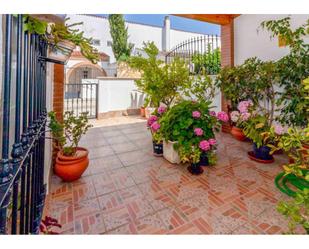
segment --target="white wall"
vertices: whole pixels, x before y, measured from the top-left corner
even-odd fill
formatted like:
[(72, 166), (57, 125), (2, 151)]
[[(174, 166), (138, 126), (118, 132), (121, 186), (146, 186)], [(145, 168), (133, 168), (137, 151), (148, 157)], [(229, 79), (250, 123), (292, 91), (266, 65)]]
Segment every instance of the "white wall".
[[(234, 61), (235, 65), (241, 64), (248, 58), (256, 56), (263, 60), (276, 60), (284, 56), (289, 52), (288, 48), (278, 46), (278, 39), (274, 38), (270, 39), (271, 33), (260, 28), (259, 27), (262, 21), (269, 20), (277, 19), (281, 19), (289, 15), (256, 15), (244, 14), (246, 15), (241, 15), (234, 20), (234, 44), (235, 48), (234, 53), (235, 59)], [(293, 28), (298, 27), (306, 22), (309, 17), (309, 15), (291, 15), (291, 27)], [(307, 36), (305, 40), (309, 43), (309, 37)]]
[[(112, 41), (110, 33), (109, 24), (107, 18), (83, 15), (67, 15), (70, 19), (68, 23), (84, 22), (84, 24), (80, 26), (80, 29), (84, 31), (86, 37), (92, 37), (95, 39), (99, 39), (101, 42), (100, 46), (97, 46), (98, 50), (107, 54), (110, 56), (110, 63), (116, 62), (112, 50), (112, 48), (107, 46), (107, 41)], [(126, 22), (126, 26), (128, 27), (129, 41), (135, 45), (135, 48), (143, 48), (143, 42), (153, 41), (160, 51), (163, 51), (163, 28), (154, 26), (140, 24), (134, 23)], [(203, 34), (196, 33), (170, 29), (170, 49), (187, 39), (198, 36), (202, 36)]]
[(118, 111), (130, 109), (134, 109), (138, 108), (142, 106), (144, 101), (144, 95), (138, 91), (134, 81), (134, 79), (116, 78), (99, 78), (98, 89), (99, 100), (98, 107), (98, 113), (105, 113), (111, 111)]

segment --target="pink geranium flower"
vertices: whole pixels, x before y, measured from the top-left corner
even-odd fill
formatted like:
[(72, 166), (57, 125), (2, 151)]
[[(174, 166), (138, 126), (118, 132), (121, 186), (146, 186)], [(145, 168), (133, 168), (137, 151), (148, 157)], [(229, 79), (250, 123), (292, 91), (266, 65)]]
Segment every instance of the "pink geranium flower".
[(201, 142), (200, 140), (199, 147), (200, 149), (204, 151), (206, 151), (210, 150), (210, 145), (208, 141), (206, 140), (202, 140)]
[(151, 126), (151, 128), (153, 132), (157, 132), (160, 128), (160, 124), (159, 123), (155, 121)]
[(200, 118), (201, 114), (199, 111), (193, 111), (192, 113), (192, 117), (195, 118)]
[(158, 109), (158, 113), (161, 114), (162, 114), (166, 111), (166, 107), (162, 106), (161, 105)]
[(154, 115), (151, 115), (148, 119), (147, 124), (149, 128), (154, 122), (158, 120), (158, 117)]
[(195, 128), (194, 131), (195, 135), (200, 136), (202, 136), (204, 132), (203, 131), (201, 128)]
[(217, 117), (219, 120), (224, 122), (228, 122), (229, 118), (227, 114), (225, 112), (221, 111), (222, 112), (218, 112)]
[(236, 123), (239, 119), (240, 115), (241, 114), (237, 111), (232, 111), (230, 114), (231, 120)]
[(216, 139), (211, 138), (211, 139), (208, 140), (209, 144), (211, 145), (215, 145), (217, 143)]

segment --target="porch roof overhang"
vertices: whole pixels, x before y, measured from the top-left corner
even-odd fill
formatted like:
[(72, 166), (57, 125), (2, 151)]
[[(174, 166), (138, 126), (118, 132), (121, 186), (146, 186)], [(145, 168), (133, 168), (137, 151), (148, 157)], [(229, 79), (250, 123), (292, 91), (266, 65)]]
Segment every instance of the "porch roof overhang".
[(234, 20), (233, 19), (241, 15), (239, 14), (172, 14), (175, 16), (183, 17), (191, 19), (193, 19), (206, 22), (213, 23), (213, 24), (226, 25), (230, 23)]

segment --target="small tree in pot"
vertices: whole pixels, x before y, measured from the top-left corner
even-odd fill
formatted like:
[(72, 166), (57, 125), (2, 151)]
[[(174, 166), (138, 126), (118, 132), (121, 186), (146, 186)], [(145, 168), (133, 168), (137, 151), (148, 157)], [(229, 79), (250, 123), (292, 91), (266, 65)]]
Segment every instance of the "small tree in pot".
[(57, 120), (54, 112), (50, 112), (49, 115), (50, 121), (48, 125), (51, 131), (55, 144), (54, 142), (55, 147), (59, 150), (57, 154), (56, 163), (54, 167), (54, 170), (56, 174), (65, 181), (73, 181), (79, 179), (88, 166), (89, 162), (88, 155), (88, 150), (84, 148), (78, 146), (81, 138), (88, 130), (92, 126), (88, 124), (87, 113), (82, 113), (79, 117), (75, 117), (72, 112), (65, 112), (63, 123)]

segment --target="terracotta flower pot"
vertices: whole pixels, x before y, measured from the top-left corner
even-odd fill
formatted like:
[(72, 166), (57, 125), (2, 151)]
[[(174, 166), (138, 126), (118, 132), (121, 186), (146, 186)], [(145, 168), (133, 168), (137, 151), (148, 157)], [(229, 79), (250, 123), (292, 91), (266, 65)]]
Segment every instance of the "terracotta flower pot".
[(238, 128), (234, 126), (233, 126), (231, 130), (231, 134), (238, 140), (241, 141), (245, 141), (246, 139), (246, 137), (243, 132), (242, 129)]
[(145, 117), (145, 107), (140, 107), (140, 113), (141, 117)]
[(57, 155), (56, 162), (54, 169), (55, 174), (61, 178), (64, 181), (70, 182), (79, 179), (87, 168), (89, 164), (88, 153), (89, 153), (87, 149), (81, 147), (77, 147), (77, 151), (75, 156), (65, 156), (62, 151), (59, 151)]

